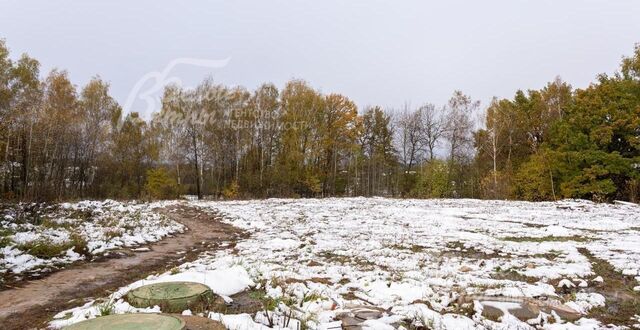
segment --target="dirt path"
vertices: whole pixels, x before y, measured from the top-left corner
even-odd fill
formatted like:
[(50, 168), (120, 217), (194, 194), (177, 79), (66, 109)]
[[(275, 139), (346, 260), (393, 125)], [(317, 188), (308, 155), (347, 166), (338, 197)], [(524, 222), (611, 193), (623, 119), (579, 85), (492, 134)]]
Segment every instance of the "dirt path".
[[(185, 233), (170, 237), (150, 245), (151, 251), (132, 253), (125, 257), (94, 262), (84, 262), (51, 274), (43, 279), (27, 282), (21, 287), (0, 292), (0, 323), (3, 329), (35, 329), (44, 328), (51, 317), (60, 311), (80, 305), (86, 298), (105, 296), (125, 285), (154, 273), (165, 271), (175, 266), (194, 259), (203, 251), (211, 251), (221, 248), (233, 248), (237, 240), (246, 234), (232, 226), (222, 223), (216, 215), (204, 212), (199, 209), (182, 204), (159, 211), (186, 225), (189, 229)], [(223, 247), (219, 247), (223, 243), (228, 243)]]

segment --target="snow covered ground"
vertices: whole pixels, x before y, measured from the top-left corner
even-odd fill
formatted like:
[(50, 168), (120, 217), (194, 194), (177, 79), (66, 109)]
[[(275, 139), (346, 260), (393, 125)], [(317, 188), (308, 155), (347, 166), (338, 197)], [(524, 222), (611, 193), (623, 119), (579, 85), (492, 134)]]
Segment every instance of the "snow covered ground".
[(0, 228), (2, 243), (0, 247), (0, 274), (11, 274), (16, 277), (45, 273), (54, 268), (59, 268), (75, 261), (107, 253), (111, 250), (122, 247), (130, 247), (151, 242), (157, 241), (170, 234), (183, 231), (185, 226), (152, 211), (153, 208), (162, 206), (167, 203), (145, 203), (107, 201), (85, 201), (52, 205), (23, 204), (10, 206), (0, 210)]
[[(640, 281), (640, 206), (596, 204), (585, 201), (567, 201), (547, 203), (465, 200), (403, 200), (379, 198), (349, 198), (345, 199), (314, 199), (217, 202), (188, 202), (194, 205), (220, 212), (227, 222), (249, 231), (251, 236), (230, 249), (204, 254), (196, 261), (182, 265), (178, 270), (141, 280), (121, 289), (109, 298), (116, 312), (157, 312), (160, 308), (142, 310), (133, 308), (119, 298), (132, 288), (157, 281), (188, 280), (204, 283), (225, 298), (253, 286), (263, 290), (278, 303), (275, 314), (291, 312), (295, 319), (314, 329), (340, 328), (339, 317), (359, 306), (375, 306), (383, 311), (380, 317), (363, 322), (365, 327), (380, 329), (425, 327), (437, 329), (593, 329), (605, 326), (587, 315), (590, 309), (605, 305), (605, 297), (598, 293), (604, 279), (595, 272), (593, 258), (610, 264), (621, 273)], [(483, 310), (494, 309), (506, 311), (519, 305), (513, 301), (545, 297), (583, 315), (571, 323), (553, 311), (527, 321), (520, 320), (508, 313), (500, 318), (485, 317)], [(220, 320), (230, 329), (264, 328), (265, 319), (261, 313), (254, 315), (226, 315), (211, 313), (210, 317)], [(100, 304), (90, 301), (85, 305), (59, 314), (51, 326), (59, 327), (99, 315)], [(639, 323), (638, 316), (631, 315), (627, 324)], [(297, 328), (300, 322), (289, 322), (289, 328)]]

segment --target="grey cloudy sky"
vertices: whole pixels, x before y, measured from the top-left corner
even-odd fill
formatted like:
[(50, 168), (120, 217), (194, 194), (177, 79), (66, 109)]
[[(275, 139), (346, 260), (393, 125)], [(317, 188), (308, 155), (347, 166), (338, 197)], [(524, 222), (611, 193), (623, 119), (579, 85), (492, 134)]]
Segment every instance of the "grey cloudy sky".
[(169, 74), (180, 79), (187, 85), (193, 85), (209, 75), (217, 82), (254, 88), (266, 80), (281, 86), (290, 78), (303, 78), (324, 92), (338, 92), (349, 96), (360, 106), (377, 104), (387, 107), (399, 107), (406, 102), (417, 105), (426, 101), (443, 105), (456, 88), (487, 104), (492, 96), (509, 97), (518, 89), (538, 89), (558, 75), (576, 87), (585, 87), (598, 73), (615, 71), (623, 55), (631, 54), (634, 43), (640, 42), (640, 0), (598, 1), (591, 0), (417, 1), (265, 1), (12, 1), (0, 0), (0, 38), (5, 38), (14, 58), (24, 51), (41, 61), (43, 74), (55, 67), (68, 70), (74, 83), (80, 86), (97, 74), (111, 83), (113, 95), (123, 104), (136, 83), (149, 72), (161, 71), (175, 58), (231, 59), (223, 69), (180, 64)]

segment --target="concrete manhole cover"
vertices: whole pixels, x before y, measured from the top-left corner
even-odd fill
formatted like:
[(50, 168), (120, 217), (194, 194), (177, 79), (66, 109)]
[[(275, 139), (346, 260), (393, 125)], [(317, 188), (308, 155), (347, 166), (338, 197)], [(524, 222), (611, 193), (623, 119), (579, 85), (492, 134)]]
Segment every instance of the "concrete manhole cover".
[(166, 282), (147, 285), (132, 290), (127, 293), (126, 299), (132, 306), (140, 308), (159, 306), (163, 312), (170, 313), (179, 313), (187, 309), (198, 312), (210, 309), (216, 300), (216, 296), (208, 286), (199, 283), (191, 282)]
[(64, 330), (150, 330), (181, 330), (185, 329), (185, 322), (179, 318), (167, 315), (155, 314), (119, 314), (100, 317), (93, 319), (81, 322), (65, 327)]

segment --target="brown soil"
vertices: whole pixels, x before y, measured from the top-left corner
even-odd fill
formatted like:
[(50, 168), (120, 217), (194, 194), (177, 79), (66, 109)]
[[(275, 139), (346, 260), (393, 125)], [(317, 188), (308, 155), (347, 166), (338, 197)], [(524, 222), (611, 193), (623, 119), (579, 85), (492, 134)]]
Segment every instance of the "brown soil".
[(248, 290), (229, 296), (233, 300), (231, 304), (219, 304), (213, 308), (213, 311), (220, 313), (227, 314), (240, 314), (245, 313), (250, 314), (254, 314), (259, 311), (263, 310), (263, 305), (261, 301), (256, 297), (260, 296), (264, 296), (264, 292), (253, 290)]
[(602, 294), (605, 298), (605, 306), (590, 310), (588, 316), (596, 319), (600, 321), (604, 324), (612, 323), (618, 325), (633, 327), (638, 322), (632, 319), (636, 315), (640, 315), (640, 294), (632, 289), (639, 284), (632, 276), (626, 276), (619, 272), (610, 264), (606, 261), (596, 257), (585, 248), (578, 248), (578, 251), (588, 258), (592, 265), (593, 272), (605, 279), (603, 283), (588, 288), (587, 291)]
[[(51, 274), (43, 279), (21, 283), (19, 287), (0, 292), (0, 322), (4, 329), (40, 329), (46, 327), (52, 316), (63, 310), (80, 305), (88, 298), (106, 296), (123, 286), (152, 274), (166, 271), (185, 262), (195, 260), (201, 252), (234, 247), (237, 240), (246, 237), (245, 233), (230, 225), (222, 223), (220, 217), (213, 213), (206, 212), (201, 209), (180, 204), (159, 211), (189, 227), (186, 232), (150, 245), (151, 251), (135, 253), (118, 258), (102, 260), (98, 262), (83, 262)], [(228, 244), (221, 246), (222, 242)]]
[(439, 251), (439, 257), (445, 257), (449, 258), (454, 257), (461, 257), (469, 259), (484, 260), (492, 259), (497, 258), (511, 258), (507, 255), (503, 256), (497, 253), (488, 254), (473, 247), (466, 247), (463, 242), (455, 241), (453, 242), (449, 242), (446, 244), (447, 250)]
[(226, 330), (225, 326), (220, 322), (212, 320), (208, 318), (196, 316), (186, 316), (175, 314), (173, 315), (184, 320), (186, 324), (185, 330)]

